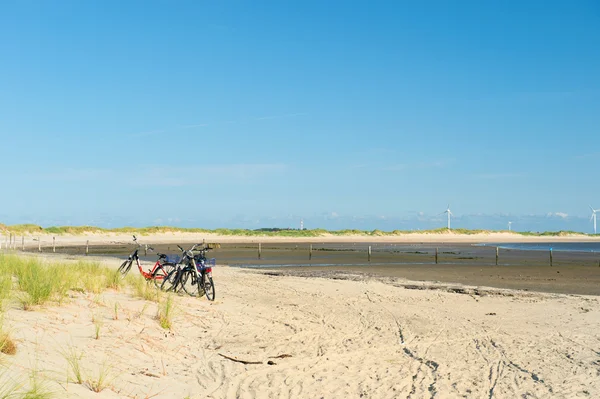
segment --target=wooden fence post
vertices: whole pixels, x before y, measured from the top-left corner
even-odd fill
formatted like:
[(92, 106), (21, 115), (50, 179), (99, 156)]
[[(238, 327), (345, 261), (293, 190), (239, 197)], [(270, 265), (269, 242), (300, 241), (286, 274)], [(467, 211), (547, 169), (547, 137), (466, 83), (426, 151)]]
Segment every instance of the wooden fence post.
[(89, 252), (89, 240), (87, 240), (86, 243), (85, 255), (87, 256)]
[(550, 248), (549, 255), (550, 265), (552, 268), (553, 264), (553, 255), (552, 248)]
[(55, 250), (56, 247), (55, 246), (55, 237), (53, 237), (53, 253), (57, 252)]
[(312, 244), (310, 244), (309, 247), (309, 260), (313, 259), (312, 258)]
[(436, 246), (435, 255), (435, 264), (438, 264), (438, 254), (439, 250)]
[(144, 250), (144, 256), (147, 256), (148, 245), (146, 244), (145, 243)]
[(495, 264), (498, 265), (499, 255), (499, 249), (500, 248), (496, 247), (496, 257)]
[(41, 239), (38, 235), (38, 252), (39, 252), (43, 251), (41, 249)]
[(25, 248), (24, 243), (24, 235), (22, 235), (22, 250), (23, 252)]
[(258, 258), (260, 261), (261, 257), (261, 243), (258, 243)]
[(368, 260), (370, 263), (371, 259), (371, 245), (369, 245), (368, 248)]

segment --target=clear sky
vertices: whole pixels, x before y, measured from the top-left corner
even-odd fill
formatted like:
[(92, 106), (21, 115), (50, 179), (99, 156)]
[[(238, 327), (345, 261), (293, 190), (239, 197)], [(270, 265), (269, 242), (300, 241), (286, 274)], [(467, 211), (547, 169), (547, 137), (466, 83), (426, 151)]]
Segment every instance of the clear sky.
[(596, 1), (174, 1), (4, 1), (0, 2), (0, 177), (0, 223), (91, 224), (109, 227), (162, 224), (203, 227), (298, 227), (302, 217), (307, 228), (415, 229), (445, 226), (443, 212), (448, 204), (456, 216), (453, 227), (505, 229), (510, 219), (515, 230), (592, 230), (589, 205), (600, 208), (600, 4)]

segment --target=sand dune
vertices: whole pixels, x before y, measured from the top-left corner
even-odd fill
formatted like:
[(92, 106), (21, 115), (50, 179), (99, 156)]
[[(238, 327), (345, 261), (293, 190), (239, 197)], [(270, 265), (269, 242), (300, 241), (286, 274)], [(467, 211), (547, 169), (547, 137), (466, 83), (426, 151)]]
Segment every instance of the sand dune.
[[(8, 310), (5, 320), (20, 348), (14, 357), (3, 356), (15, 376), (25, 377), (34, 366), (57, 397), (108, 398), (362, 398), (549, 398), (600, 397), (600, 310), (597, 297), (545, 294), (482, 288), (474, 289), (430, 283), (413, 283), (391, 279), (382, 281), (352, 275), (337, 279), (278, 276), (226, 267), (215, 267), (214, 274), (218, 299), (213, 304), (204, 299), (177, 297), (177, 312), (171, 332), (161, 328), (155, 319), (156, 304), (131, 297), (128, 293), (108, 291), (98, 296), (75, 293), (70, 301), (61, 307), (50, 306), (36, 311)], [(85, 386), (67, 382), (68, 365), (60, 350), (71, 347), (84, 353), (80, 364), (91, 381), (103, 366), (110, 367), (110, 385), (98, 395)], [(100, 338), (96, 340), (92, 317), (101, 320)], [(118, 321), (114, 316), (114, 303), (120, 307)], [(242, 364), (238, 360), (257, 364)]]
[[(341, 236), (328, 234), (316, 237), (243, 236), (225, 235), (207, 233), (170, 232), (138, 235), (139, 241), (144, 244), (196, 242), (229, 243), (279, 243), (292, 242), (296, 243), (307, 242), (358, 243), (362, 242), (399, 243), (502, 243), (519, 242), (600, 242), (600, 236), (573, 235), (555, 236), (526, 236), (505, 232), (498, 232), (471, 234), (456, 234), (452, 232), (436, 234), (424, 233), (404, 234), (388, 236), (346, 235)], [(41, 234), (27, 234), (15, 238), (15, 248), (20, 249), (23, 244), (27, 248), (34, 248), (40, 246), (44, 248), (52, 247), (54, 242), (57, 246), (78, 245), (86, 245), (89, 241), (89, 245), (126, 244), (132, 244), (132, 234), (114, 233), (89, 233), (76, 235), (66, 234), (57, 235)], [(1, 248), (6, 248), (6, 235), (0, 238)]]

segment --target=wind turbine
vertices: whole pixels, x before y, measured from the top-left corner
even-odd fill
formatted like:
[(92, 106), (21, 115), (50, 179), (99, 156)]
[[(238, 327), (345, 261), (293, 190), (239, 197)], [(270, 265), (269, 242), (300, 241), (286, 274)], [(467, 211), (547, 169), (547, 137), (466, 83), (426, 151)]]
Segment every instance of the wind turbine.
[(596, 210), (595, 209), (591, 207), (591, 205), (589, 206), (592, 212), (592, 214), (590, 220), (591, 221), (593, 221), (594, 233), (595, 234), (597, 234), (596, 229), (596, 212), (599, 211), (600, 211), (600, 209)]
[(442, 214), (445, 213), (447, 213), (448, 222), (447, 223), (447, 227), (450, 231), (450, 224), (451, 216), (454, 216), (450, 210), (449, 205), (449, 203), (446, 210), (447, 211), (442, 212)]

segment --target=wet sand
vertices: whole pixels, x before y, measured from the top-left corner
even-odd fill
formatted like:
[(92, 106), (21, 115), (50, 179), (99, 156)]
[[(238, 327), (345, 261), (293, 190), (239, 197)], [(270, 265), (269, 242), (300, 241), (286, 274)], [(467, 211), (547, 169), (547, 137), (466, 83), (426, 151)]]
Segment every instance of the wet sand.
[[(274, 243), (261, 245), (261, 258), (258, 260), (258, 245), (250, 243), (235, 244), (227, 243), (209, 253), (209, 257), (215, 257), (218, 264), (242, 267), (278, 269), (289, 275), (309, 275), (330, 276), (347, 273), (357, 273), (375, 277), (393, 277), (416, 281), (428, 281), (543, 292), (586, 295), (600, 295), (600, 257), (598, 253), (580, 252), (554, 252), (552, 267), (548, 251), (528, 251), (500, 249), (498, 265), (496, 265), (496, 249), (491, 247), (457, 244), (434, 244), (344, 243), (313, 243), (312, 255), (309, 260), (309, 243)], [(106, 255), (123, 258), (133, 250), (133, 245), (117, 244), (90, 246), (89, 255)], [(154, 245), (155, 253), (149, 252), (143, 259), (147, 262), (155, 262), (157, 252), (176, 254), (180, 252), (174, 244)], [(85, 254), (85, 246), (57, 248), (57, 252), (71, 254)], [(438, 248), (438, 264), (434, 263), (436, 248)], [(369, 262), (368, 255), (369, 244), (373, 250)], [(192, 243), (182, 243), (183, 248), (189, 248)]]

